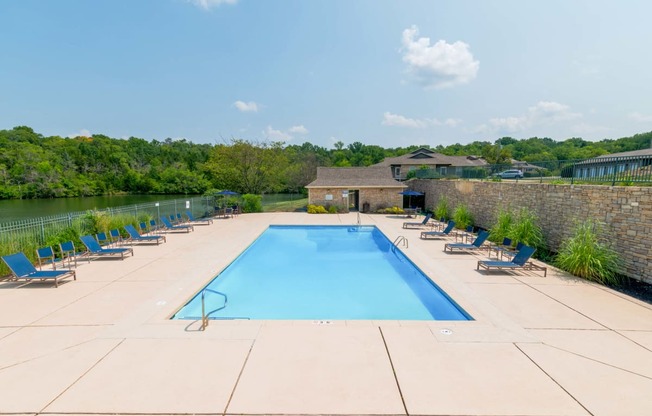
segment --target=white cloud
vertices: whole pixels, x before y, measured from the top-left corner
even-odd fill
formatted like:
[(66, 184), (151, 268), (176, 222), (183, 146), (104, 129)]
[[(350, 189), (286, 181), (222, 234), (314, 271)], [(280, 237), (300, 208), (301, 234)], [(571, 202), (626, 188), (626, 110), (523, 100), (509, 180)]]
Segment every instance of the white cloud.
[(429, 126), (442, 126), (455, 127), (461, 123), (462, 119), (457, 119), (449, 118), (443, 121), (436, 118), (417, 119), (411, 118), (396, 114), (393, 114), (389, 112), (385, 112), (383, 115), (382, 125), (412, 128), (425, 128)]
[(67, 136), (68, 138), (83, 137), (91, 137), (92, 135), (90, 131), (86, 129), (81, 129), (79, 132), (70, 134)]
[(591, 136), (606, 134), (614, 130), (612, 128), (604, 126), (591, 124), (583, 122), (571, 127), (570, 131), (574, 134), (581, 135), (593, 135)]
[(210, 10), (211, 8), (218, 7), (223, 4), (236, 4), (239, 0), (185, 0), (188, 2), (196, 6), (205, 10)]
[(581, 118), (583, 114), (572, 112), (568, 105), (550, 101), (539, 101), (536, 105), (529, 107), (525, 115), (496, 118), (489, 119), (489, 127), (485, 124), (477, 127), (475, 131), (482, 132), (486, 131), (493, 132), (500, 132), (513, 133), (526, 130), (533, 127), (558, 123)]
[(628, 115), (629, 119), (635, 122), (645, 123), (652, 122), (652, 115), (645, 115), (638, 112), (633, 112)]
[(479, 67), (479, 61), (475, 60), (469, 49), (469, 44), (459, 41), (450, 44), (443, 40), (437, 41), (434, 45), (430, 45), (430, 38), (424, 37), (415, 40), (418, 34), (418, 29), (415, 25), (403, 31), (402, 40), (403, 61), (408, 64), (408, 72), (412, 74), (418, 83), (426, 87), (445, 88), (468, 83), (476, 77)]
[(269, 124), (262, 133), (266, 138), (277, 141), (289, 141), (293, 139), (295, 135), (305, 135), (309, 133), (309, 130), (305, 126), (301, 125), (297, 125), (293, 126), (286, 130), (275, 129)]
[(288, 130), (289, 133), (305, 135), (306, 134), (309, 132), (307, 128), (306, 128), (302, 125), (296, 125), (298, 126), (293, 126), (289, 129)]
[(246, 102), (238, 100), (232, 104), (240, 111), (243, 112), (257, 112), (259, 107), (258, 104), (252, 101), (248, 102)]
[(489, 120), (490, 125), (496, 129), (500, 131), (513, 132), (524, 130), (531, 124), (527, 117), (506, 117), (504, 118), (493, 118)]
[(414, 128), (423, 128), (428, 124), (421, 120), (414, 119), (408, 118), (404, 116), (385, 112), (383, 116), (383, 120), (381, 124), (389, 126), (396, 126)]
[(444, 126), (452, 127), (456, 127), (462, 123), (462, 121), (463, 120), (459, 119), (448, 118), (442, 121), (437, 119), (431, 119), (432, 124), (439, 126), (443, 125)]
[(289, 140), (293, 137), (292, 136), (286, 132), (284, 132), (280, 130), (273, 129), (269, 124), (264, 131), (264, 135), (268, 138), (274, 140), (285, 141)]
[(571, 112), (569, 106), (555, 102), (541, 101), (534, 106), (528, 108), (528, 118), (533, 122), (537, 123), (548, 122), (555, 122), (575, 119), (581, 117), (582, 115), (578, 113)]

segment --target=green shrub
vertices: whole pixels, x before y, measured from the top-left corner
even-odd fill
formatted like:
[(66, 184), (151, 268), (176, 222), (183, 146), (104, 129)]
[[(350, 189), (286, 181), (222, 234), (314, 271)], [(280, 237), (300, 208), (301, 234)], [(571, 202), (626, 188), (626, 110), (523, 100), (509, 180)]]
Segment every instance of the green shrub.
[(453, 214), (453, 219), (455, 222), (456, 228), (461, 229), (465, 229), (469, 226), (473, 225), (474, 219), (472, 214), (464, 203), (457, 205), (457, 206)]
[(242, 208), (245, 213), (263, 212), (262, 201), (262, 196), (259, 195), (249, 194), (242, 195), (243, 204)]
[(392, 206), (394, 207), (384, 208), (377, 210), (377, 213), (384, 214), (390, 214), (401, 215), (405, 213), (403, 209), (396, 206)]
[(498, 213), (497, 217), (496, 222), (490, 229), (489, 240), (498, 243), (502, 243), (505, 237), (508, 237), (509, 231), (514, 221), (514, 217), (512, 212), (509, 209), (505, 210), (501, 209)]
[(107, 228), (95, 232), (108, 232), (113, 229), (118, 229), (124, 236), (125, 232), (123, 229), (124, 225), (130, 224), (137, 228), (138, 228), (138, 219), (134, 215), (124, 214), (118, 214), (120, 215), (115, 215), (111, 217)]
[(318, 205), (308, 204), (307, 208), (307, 212), (310, 214), (324, 214), (329, 212), (323, 207), (324, 206)]
[(597, 231), (601, 231), (599, 225), (588, 219), (576, 226), (573, 236), (563, 241), (554, 262), (556, 266), (577, 276), (592, 281), (614, 285), (619, 284), (621, 279), (618, 274), (620, 267), (620, 261), (616, 252), (598, 241)]
[(448, 201), (445, 196), (442, 196), (439, 200), (435, 208), (434, 212), (434, 216), (438, 219), (444, 218), (446, 220), (450, 218), (449, 210)]
[(107, 232), (110, 228), (112, 222), (115, 217), (110, 216), (109, 213), (92, 210), (87, 213), (85, 217), (86, 231), (90, 234), (95, 234), (99, 232)]
[(509, 229), (507, 237), (511, 239), (514, 244), (521, 243), (539, 249), (545, 247), (542, 230), (538, 224), (538, 220), (535, 214), (526, 208), (522, 208), (517, 215)]
[(338, 207), (334, 205), (332, 205), (328, 207), (328, 213), (333, 214), (339, 213), (338, 212)]

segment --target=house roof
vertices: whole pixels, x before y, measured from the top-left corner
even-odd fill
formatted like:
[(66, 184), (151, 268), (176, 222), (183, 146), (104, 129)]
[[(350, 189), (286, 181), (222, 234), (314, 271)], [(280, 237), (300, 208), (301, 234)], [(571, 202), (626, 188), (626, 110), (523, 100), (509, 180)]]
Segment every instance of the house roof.
[(483, 166), (487, 164), (485, 160), (476, 156), (450, 156), (441, 154), (425, 148), (420, 148), (410, 153), (396, 157), (386, 158), (381, 162), (372, 166), (406, 166), (413, 165), (417, 166), (426, 165), (449, 166), (458, 166), (462, 167), (471, 166)]
[(652, 156), (652, 148), (645, 148), (645, 149), (616, 153), (609, 154), (596, 157), (595, 159), (607, 158), (616, 157), (641, 156)]
[(392, 177), (392, 173), (390, 167), (340, 167), (336, 168), (330, 167), (317, 167), (317, 179), (306, 186), (306, 188), (314, 188), (337, 187), (360, 188), (378, 187), (387, 188), (406, 188), (406, 186)]
[(652, 156), (652, 148), (647, 148), (631, 151), (615, 153), (603, 155), (581, 161), (576, 164), (604, 163), (609, 159), (614, 158), (621, 158), (619, 157), (632, 158), (643, 157), (647, 158)]

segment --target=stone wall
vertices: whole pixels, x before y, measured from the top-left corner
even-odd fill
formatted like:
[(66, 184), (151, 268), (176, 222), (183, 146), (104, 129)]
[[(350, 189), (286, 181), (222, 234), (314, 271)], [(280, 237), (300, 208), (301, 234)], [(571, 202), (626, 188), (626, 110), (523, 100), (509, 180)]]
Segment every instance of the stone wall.
[[(359, 188), (359, 204), (361, 211), (364, 203), (369, 203), (371, 212), (374, 212), (381, 208), (396, 206), (402, 207), (403, 196), (399, 194), (403, 188)], [(320, 205), (324, 206), (335, 205), (340, 207), (344, 207), (348, 210), (348, 200), (342, 197), (343, 190), (348, 192), (349, 188), (332, 188), (328, 189), (318, 188), (311, 188), (309, 191), (309, 204)], [(332, 200), (326, 200), (326, 195), (332, 195)]]
[(571, 235), (575, 224), (583, 219), (593, 219), (604, 224), (604, 234), (601, 238), (612, 246), (619, 254), (623, 262), (624, 274), (635, 279), (652, 283), (652, 187), (613, 187), (593, 185), (557, 185), (507, 181), (499, 182), (486, 182), (439, 180), (411, 180), (409, 184), (411, 189), (425, 193), (426, 208), (434, 208), (442, 195), (446, 197), (452, 210), (461, 202), (466, 204), (474, 216), (476, 226), (488, 229), (494, 224), (499, 208), (517, 210), (522, 207), (526, 207), (537, 215), (549, 249), (556, 251), (563, 240)]

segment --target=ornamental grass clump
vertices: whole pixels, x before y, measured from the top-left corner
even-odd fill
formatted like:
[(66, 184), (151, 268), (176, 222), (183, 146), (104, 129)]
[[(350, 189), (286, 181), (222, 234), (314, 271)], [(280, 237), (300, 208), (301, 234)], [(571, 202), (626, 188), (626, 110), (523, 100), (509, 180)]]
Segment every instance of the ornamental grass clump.
[(563, 241), (554, 262), (556, 266), (577, 276), (588, 280), (610, 285), (618, 285), (621, 281), (618, 271), (620, 267), (620, 261), (616, 252), (598, 241), (598, 233), (600, 226), (590, 220), (577, 224), (573, 236)]
[(535, 214), (526, 208), (522, 208), (516, 216), (506, 236), (511, 239), (513, 244), (521, 243), (525, 245), (539, 249), (544, 248), (545, 244), (543, 234), (541, 228), (538, 224), (538, 219)]
[(448, 202), (445, 196), (442, 196), (439, 200), (436, 206), (434, 211), (434, 215), (436, 219), (442, 219), (440, 218), (449, 219), (450, 217), (448, 203)]
[(505, 210), (501, 209), (498, 213), (497, 219), (495, 224), (491, 227), (489, 236), (489, 240), (493, 242), (502, 244), (504, 238), (508, 236), (510, 228), (511, 228), (514, 221), (514, 215), (509, 209)]
[(455, 222), (456, 228), (461, 229), (465, 229), (469, 226), (473, 225), (474, 219), (472, 214), (464, 203), (457, 205), (452, 218)]

